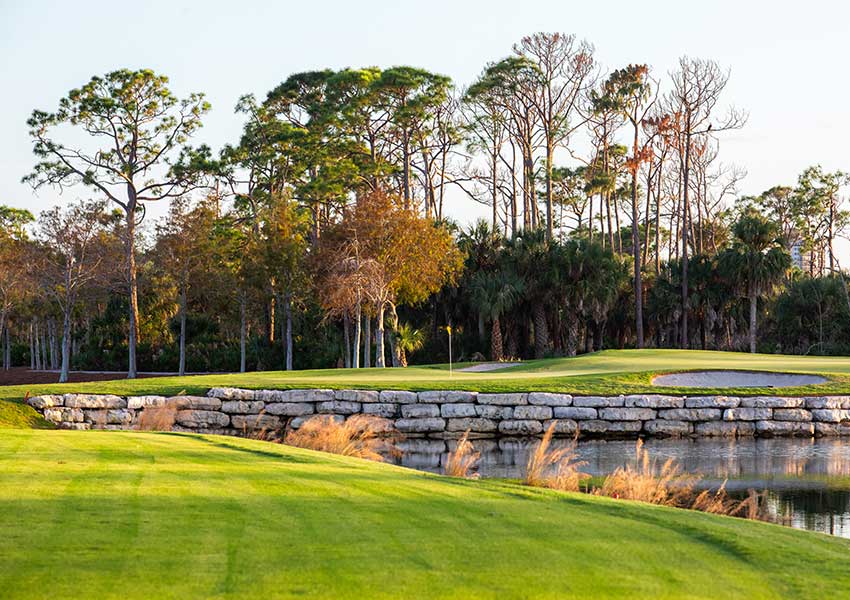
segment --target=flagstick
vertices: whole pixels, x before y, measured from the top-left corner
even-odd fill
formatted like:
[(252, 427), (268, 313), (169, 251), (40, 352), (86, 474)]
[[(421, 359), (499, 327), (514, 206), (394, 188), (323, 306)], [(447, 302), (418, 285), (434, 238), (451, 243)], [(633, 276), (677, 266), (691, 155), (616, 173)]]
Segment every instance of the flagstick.
[(450, 379), (452, 376), (452, 335), (451, 326), (447, 326), (448, 337), (449, 345), (449, 369)]

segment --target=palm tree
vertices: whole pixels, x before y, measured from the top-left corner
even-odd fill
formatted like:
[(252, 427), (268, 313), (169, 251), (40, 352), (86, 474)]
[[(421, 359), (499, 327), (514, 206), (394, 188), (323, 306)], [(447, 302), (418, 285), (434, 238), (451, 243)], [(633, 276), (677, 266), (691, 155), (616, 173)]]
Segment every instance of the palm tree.
[(513, 308), (522, 295), (524, 286), (522, 281), (514, 273), (504, 270), (492, 272), (480, 271), (474, 275), (471, 281), (471, 295), (481, 314), (490, 320), (492, 324), (491, 333), (491, 358), (495, 361), (503, 360), (503, 349), (500, 319), (503, 314)]
[(423, 330), (414, 328), (408, 323), (404, 323), (396, 330), (396, 348), (399, 353), (399, 359), (402, 367), (408, 366), (407, 355), (421, 349), (425, 341), (425, 334)]
[(749, 299), (749, 338), (750, 352), (756, 353), (757, 317), (757, 307), (758, 299), (769, 292), (781, 282), (791, 267), (791, 258), (781, 242), (779, 226), (751, 208), (741, 216), (733, 228), (733, 245), (721, 255), (720, 260), (724, 265), (724, 270), (735, 275), (739, 290)]
[(543, 358), (549, 345), (549, 337), (546, 308), (552, 302), (551, 265), (553, 256), (552, 249), (553, 245), (547, 239), (546, 229), (540, 228), (532, 231), (526, 231), (510, 240), (506, 243), (506, 257), (512, 268), (524, 282), (524, 297), (529, 306), (533, 325), (535, 358)]

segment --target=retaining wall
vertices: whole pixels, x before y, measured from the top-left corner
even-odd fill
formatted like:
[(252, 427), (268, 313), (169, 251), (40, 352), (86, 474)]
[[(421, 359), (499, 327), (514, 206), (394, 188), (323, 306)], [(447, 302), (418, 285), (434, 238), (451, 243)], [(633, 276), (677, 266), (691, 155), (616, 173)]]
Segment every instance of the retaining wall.
[(61, 429), (130, 429), (137, 428), (141, 412), (147, 407), (173, 406), (176, 410), (173, 430), (235, 435), (255, 434), (259, 429), (278, 436), (287, 429), (297, 429), (314, 414), (330, 414), (341, 420), (360, 413), (387, 419), (388, 429), (394, 429), (408, 438), (455, 439), (468, 430), (471, 438), (539, 436), (555, 421), (557, 435), (618, 438), (643, 436), (676, 437), (797, 436), (802, 437), (850, 435), (850, 396), (811, 397), (787, 397), (675, 396), (661, 395), (581, 396), (542, 392), (493, 394), (464, 391), (383, 391), (315, 389), (297, 390), (250, 390), (231, 388), (212, 388), (206, 396), (125, 396), (77, 394), (47, 395), (29, 398), (28, 403)]

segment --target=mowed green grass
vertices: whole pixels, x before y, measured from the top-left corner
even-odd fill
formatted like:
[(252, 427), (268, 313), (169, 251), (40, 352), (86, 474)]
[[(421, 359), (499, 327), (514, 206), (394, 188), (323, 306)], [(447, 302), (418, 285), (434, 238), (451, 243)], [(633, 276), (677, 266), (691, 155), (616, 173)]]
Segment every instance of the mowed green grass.
[(176, 434), (10, 430), (0, 436), (0, 598), (140, 598), (640, 598), (837, 598), (850, 596), (850, 541), (773, 525), (583, 495), (540, 490), (504, 482), (455, 480), (395, 467), (250, 440)]
[[(850, 357), (813, 357), (722, 352), (648, 349), (644, 350), (610, 350), (576, 357), (529, 361), (519, 366), (493, 372), (449, 372), (447, 364), (399, 369), (336, 369), (293, 371), (274, 371), (180, 377), (169, 377), (103, 382), (0, 387), (0, 426), (28, 426), (39, 421), (35, 412), (18, 406), (10, 408), (4, 405), (30, 394), (81, 392), (127, 395), (142, 394), (203, 394), (213, 386), (283, 389), (311, 387), (326, 388), (399, 389), (407, 390), (452, 389), (489, 392), (532, 391), (556, 391), (586, 395), (604, 395), (632, 393), (658, 393), (756, 395), (766, 394), (803, 395), (850, 394)], [(777, 390), (769, 388), (726, 389), (660, 388), (651, 385), (652, 376), (661, 373), (704, 369), (757, 370), (823, 374), (830, 380), (823, 384)]]

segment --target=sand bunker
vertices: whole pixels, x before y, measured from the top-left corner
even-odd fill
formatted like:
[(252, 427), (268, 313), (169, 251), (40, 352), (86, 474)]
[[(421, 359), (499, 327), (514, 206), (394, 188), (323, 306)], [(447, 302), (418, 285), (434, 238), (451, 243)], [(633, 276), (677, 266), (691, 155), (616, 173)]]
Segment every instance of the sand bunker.
[(652, 384), (657, 386), (668, 387), (722, 388), (772, 387), (777, 388), (809, 385), (823, 383), (827, 381), (825, 377), (810, 375), (782, 373), (734, 371), (696, 371), (661, 375), (654, 378)]
[(522, 363), (516, 362), (495, 362), (493, 363), (482, 363), (460, 369), (457, 371), (466, 372), (484, 372), (497, 370), (517, 366), (518, 366)]

